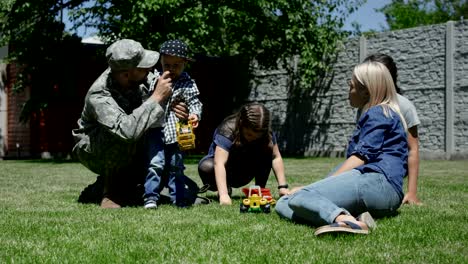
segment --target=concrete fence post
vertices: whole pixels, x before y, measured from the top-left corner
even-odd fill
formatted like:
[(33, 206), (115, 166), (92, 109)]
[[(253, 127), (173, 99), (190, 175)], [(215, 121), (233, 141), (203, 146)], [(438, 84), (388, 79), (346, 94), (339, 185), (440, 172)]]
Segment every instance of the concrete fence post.
[(454, 60), (453, 56), (454, 52), (454, 22), (449, 20), (446, 24), (446, 36), (445, 61), (446, 59), (445, 68), (445, 98), (446, 96), (445, 105), (446, 118), (445, 125), (445, 153), (446, 159), (450, 159), (454, 153), (454, 116), (455, 112), (454, 107)]
[(367, 54), (367, 40), (365, 36), (360, 36), (359, 43), (359, 62), (357, 63), (360, 63), (366, 58)]

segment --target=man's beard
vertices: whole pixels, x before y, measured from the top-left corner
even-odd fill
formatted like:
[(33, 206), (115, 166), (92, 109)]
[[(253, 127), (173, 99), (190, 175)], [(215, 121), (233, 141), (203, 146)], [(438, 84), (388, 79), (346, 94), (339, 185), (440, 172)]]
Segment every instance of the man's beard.
[(147, 77), (144, 78), (138, 81), (132, 80), (130, 80), (128, 81), (131, 89), (135, 89), (139, 87), (142, 83), (143, 84), (147, 81)]

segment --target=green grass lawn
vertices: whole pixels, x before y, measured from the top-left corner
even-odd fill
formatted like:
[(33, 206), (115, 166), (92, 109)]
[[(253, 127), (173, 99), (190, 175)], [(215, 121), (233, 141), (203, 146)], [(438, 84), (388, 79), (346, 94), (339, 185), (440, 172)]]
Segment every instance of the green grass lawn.
[[(266, 214), (239, 214), (239, 207), (241, 196), (240, 190), (234, 190), (233, 206), (221, 208), (216, 202), (187, 209), (178, 209), (168, 205), (162, 205), (156, 210), (145, 210), (141, 207), (125, 208), (117, 210), (101, 210), (98, 205), (76, 203), (76, 200), (81, 190), (95, 179), (94, 175), (80, 164), (33, 161), (0, 161), (0, 263), (468, 263), (468, 161), (422, 161), (420, 173), (419, 196), (423, 202), (423, 206), (402, 206), (397, 217), (377, 220), (378, 228), (368, 236), (346, 235), (315, 237), (311, 227), (296, 224), (280, 219), (276, 213)], [(338, 159), (317, 158), (313, 159), (284, 159), (289, 184), (293, 186), (307, 184), (321, 178), (342, 160)], [(188, 164), (186, 174), (199, 181), (194, 162)], [(277, 198), (276, 185), (273, 175), (269, 184)]]

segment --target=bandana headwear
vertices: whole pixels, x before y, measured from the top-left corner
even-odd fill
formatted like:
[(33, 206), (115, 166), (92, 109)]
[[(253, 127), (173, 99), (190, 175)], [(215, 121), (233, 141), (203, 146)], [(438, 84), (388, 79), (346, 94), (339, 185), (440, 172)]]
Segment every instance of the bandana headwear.
[(174, 56), (186, 59), (190, 61), (195, 61), (188, 55), (189, 51), (189, 50), (186, 44), (183, 42), (179, 40), (170, 40), (163, 43), (160, 49), (160, 53), (163, 54)]

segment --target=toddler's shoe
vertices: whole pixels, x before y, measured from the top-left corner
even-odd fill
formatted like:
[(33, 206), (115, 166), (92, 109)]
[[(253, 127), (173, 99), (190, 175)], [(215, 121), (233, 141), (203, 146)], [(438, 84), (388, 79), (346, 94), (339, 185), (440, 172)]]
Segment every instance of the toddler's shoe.
[(157, 205), (156, 201), (152, 200), (146, 200), (144, 204), (144, 208), (147, 209), (157, 209)]

